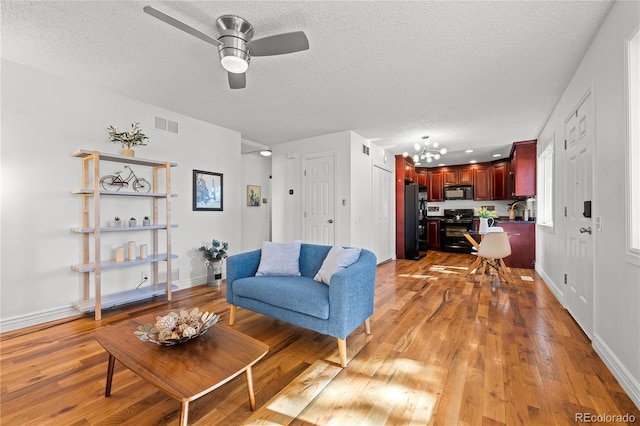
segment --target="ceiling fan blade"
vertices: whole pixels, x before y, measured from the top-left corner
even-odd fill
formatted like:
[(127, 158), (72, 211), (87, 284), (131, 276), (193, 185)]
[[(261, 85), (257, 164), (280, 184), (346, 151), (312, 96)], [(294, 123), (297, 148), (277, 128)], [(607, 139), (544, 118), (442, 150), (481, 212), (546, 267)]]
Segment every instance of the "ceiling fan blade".
[(285, 33), (266, 37), (248, 42), (247, 44), (250, 50), (251, 56), (268, 56), (292, 53), (309, 49), (309, 42), (304, 32), (300, 31)]
[(228, 72), (228, 75), (229, 85), (231, 89), (241, 89), (246, 87), (246, 73), (239, 74), (235, 73)]
[(202, 40), (215, 46), (223, 45), (223, 43), (217, 40), (172, 17), (148, 5), (143, 7), (143, 11), (152, 16), (191, 35), (196, 37)]

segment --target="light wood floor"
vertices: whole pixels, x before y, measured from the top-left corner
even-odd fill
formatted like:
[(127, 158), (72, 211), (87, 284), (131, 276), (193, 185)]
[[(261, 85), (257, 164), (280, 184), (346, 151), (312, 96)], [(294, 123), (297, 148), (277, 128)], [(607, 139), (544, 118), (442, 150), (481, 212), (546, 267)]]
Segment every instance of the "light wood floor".
[[(551, 425), (575, 424), (575, 413), (622, 415), (629, 412), (640, 422), (640, 412), (609, 372), (584, 335), (533, 270), (515, 269), (511, 273), (520, 292), (492, 286), (489, 278), (482, 289), (458, 275), (473, 259), (468, 255), (433, 252), (420, 261), (391, 261), (378, 267), (375, 312), (371, 322), (372, 336), (365, 336), (363, 326), (347, 338), (350, 365), (345, 369), (338, 368), (337, 340), (240, 309), (234, 328), (270, 345), (269, 354), (252, 369), (258, 410), (250, 412), (245, 381), (243, 375), (190, 404), (189, 420), (195, 425), (272, 424), (314, 425), (388, 424), (483, 425), (518, 424)], [(136, 425), (177, 424), (181, 405), (116, 363), (111, 398), (103, 397), (108, 357), (93, 336), (97, 329), (130, 317), (159, 310), (196, 307), (223, 315), (219, 327), (227, 327), (228, 311), (223, 291), (202, 286), (177, 292), (170, 305), (161, 299), (109, 310), (98, 323), (89, 317), (6, 333), (1, 336), (1, 425)], [(533, 277), (533, 281), (522, 281), (521, 276)]]

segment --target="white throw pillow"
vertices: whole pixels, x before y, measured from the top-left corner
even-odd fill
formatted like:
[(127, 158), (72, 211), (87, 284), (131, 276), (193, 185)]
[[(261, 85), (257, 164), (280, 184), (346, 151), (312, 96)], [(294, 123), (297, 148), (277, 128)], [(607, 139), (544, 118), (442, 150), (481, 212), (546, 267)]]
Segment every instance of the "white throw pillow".
[(360, 248), (344, 248), (340, 246), (333, 246), (328, 253), (320, 269), (313, 279), (326, 284), (329, 285), (331, 278), (334, 274), (356, 262), (359, 258), (361, 250)]
[(301, 241), (296, 241), (285, 243), (280, 243), (264, 241), (262, 245), (261, 257), (258, 269), (255, 276), (300, 276), (299, 260), (301, 245)]

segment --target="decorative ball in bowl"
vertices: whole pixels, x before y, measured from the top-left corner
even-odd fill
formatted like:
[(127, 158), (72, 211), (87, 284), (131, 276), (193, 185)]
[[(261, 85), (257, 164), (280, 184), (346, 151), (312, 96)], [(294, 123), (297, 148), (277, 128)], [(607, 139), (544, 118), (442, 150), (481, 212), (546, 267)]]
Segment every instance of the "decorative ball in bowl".
[(157, 316), (155, 324), (147, 324), (139, 326), (137, 331), (134, 332), (140, 340), (146, 341), (160, 345), (169, 346), (177, 345), (196, 338), (202, 335), (213, 325), (218, 321), (218, 315), (207, 312), (201, 313), (197, 307), (189, 311), (183, 309), (180, 313), (172, 312), (164, 316)]

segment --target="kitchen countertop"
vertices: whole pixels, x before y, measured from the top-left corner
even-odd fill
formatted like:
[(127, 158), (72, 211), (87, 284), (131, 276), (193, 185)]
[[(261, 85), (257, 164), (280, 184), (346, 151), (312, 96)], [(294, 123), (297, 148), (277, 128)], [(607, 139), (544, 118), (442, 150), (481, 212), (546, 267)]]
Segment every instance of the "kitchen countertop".
[[(535, 220), (524, 221), (524, 220), (516, 218), (517, 219), (509, 219), (508, 216), (503, 216), (505, 217), (500, 217), (496, 218), (496, 223), (506, 223), (529, 224), (535, 224)], [(431, 220), (442, 220), (447, 219), (443, 216), (427, 216), (426, 219)], [(480, 217), (474, 216), (473, 220), (478, 220), (479, 218)]]

